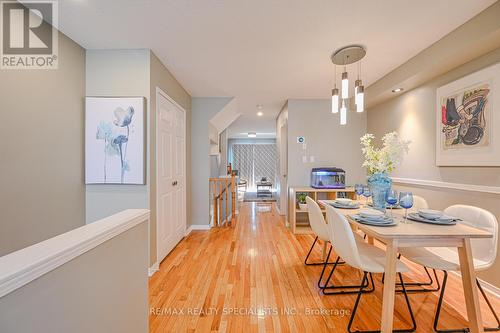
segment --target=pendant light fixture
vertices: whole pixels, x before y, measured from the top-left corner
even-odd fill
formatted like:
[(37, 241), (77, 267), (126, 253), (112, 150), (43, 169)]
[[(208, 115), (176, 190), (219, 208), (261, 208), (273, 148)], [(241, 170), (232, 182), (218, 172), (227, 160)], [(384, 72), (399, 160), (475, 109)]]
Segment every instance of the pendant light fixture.
[(335, 89), (332, 89), (332, 113), (338, 113), (339, 111), (339, 91), (337, 88), (333, 88)]
[(344, 66), (344, 71), (342, 74), (341, 89), (342, 87), (342, 97), (343, 99), (347, 99), (349, 94), (349, 87), (348, 74), (345, 67)]
[(366, 54), (366, 50), (363, 46), (357, 45), (351, 45), (336, 50), (331, 57), (331, 60), (334, 65), (344, 66), (344, 70), (341, 77), (341, 87), (340, 96), (342, 99), (341, 103), (339, 100), (339, 91), (336, 87), (336, 74), (334, 80), (334, 88), (332, 91), (332, 113), (337, 113), (339, 104), (341, 105), (340, 112), (340, 125), (347, 125), (347, 107), (349, 104), (349, 84), (348, 65), (358, 63), (358, 76), (354, 86), (354, 102), (357, 112), (364, 112), (364, 87), (361, 80), (361, 66), (360, 61)]
[(358, 78), (355, 82), (354, 92), (355, 102), (356, 106), (358, 103), (358, 88), (362, 85), (362, 81), (361, 81), (358, 76)]
[(364, 85), (363, 87), (362, 85), (358, 87), (358, 90), (356, 96), (357, 99), (356, 104), (356, 109), (358, 113), (360, 113), (364, 111)]
[(358, 61), (358, 78), (355, 83), (355, 97), (356, 111), (359, 113), (364, 111), (364, 87), (360, 78), (361, 72), (361, 61)]
[(342, 101), (342, 105), (340, 109), (340, 125), (346, 125), (347, 123), (347, 114), (346, 99), (343, 99)]
[(339, 111), (339, 91), (336, 86), (336, 66), (334, 66), (334, 89), (332, 89), (332, 108), (331, 112), (334, 113), (338, 113)]

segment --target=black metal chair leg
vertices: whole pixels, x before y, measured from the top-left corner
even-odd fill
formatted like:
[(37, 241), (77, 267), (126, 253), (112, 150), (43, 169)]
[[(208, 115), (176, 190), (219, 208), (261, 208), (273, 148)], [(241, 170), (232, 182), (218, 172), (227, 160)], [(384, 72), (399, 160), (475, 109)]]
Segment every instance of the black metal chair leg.
[[(434, 323), (434, 330), (439, 333), (463, 332), (469, 332), (469, 328), (454, 329), (450, 329), (442, 330), (438, 329), (438, 324), (441, 310), (444, 297), (444, 293), (446, 285), (448, 273), (444, 270), (444, 276), (440, 295), (437, 306)], [(490, 332), (496, 331), (500, 331), (500, 321), (489, 300), (486, 294), (480, 284), (476, 278), (476, 283), (491, 312), (492, 312), (497, 322), (497, 327), (485, 327), (484, 330)]]
[[(436, 292), (440, 290), (440, 283), (435, 269), (433, 269), (433, 273), (436, 280), (437, 287), (433, 288), (417, 288), (407, 289), (408, 294), (409, 293), (420, 292)], [(428, 270), (427, 267), (423, 266), (424, 269), (428, 277), (429, 281), (427, 282), (413, 282), (405, 283), (406, 287), (411, 286), (417, 286), (421, 287), (426, 286), (432, 286), (434, 283), (433, 279)], [(383, 273), (382, 278), (382, 283), (384, 283), (385, 279), (385, 273)], [(398, 287), (402, 285), (400, 283), (396, 283), (396, 287)], [(401, 255), (400, 253), (397, 258), (400, 259)], [(402, 292), (402, 290), (396, 290), (396, 292)]]
[[(327, 255), (326, 260), (324, 261), (322, 270), (317, 284), (319, 288), (322, 288), (321, 283), (324, 273), (328, 264), (328, 261), (330, 257), (332, 249), (332, 247), (331, 245)], [(336, 266), (336, 264), (335, 263), (333, 269), (334, 270)], [(337, 259), (338, 261), (338, 258)], [(328, 280), (327, 281), (328, 283)]]
[[(325, 262), (318, 262), (308, 263), (309, 256), (310, 256), (314, 248), (314, 247), (318, 240), (318, 236), (316, 236), (305, 259), (304, 264), (308, 266), (315, 266), (324, 265)], [(332, 262), (328, 262), (328, 259), (326, 259), (327, 264), (335, 264)]]
[(492, 306), (489, 299), (488, 298), (481, 285), (480, 284), (478, 279), (476, 279), (476, 283), (479, 289), (489, 308), (491, 312), (494, 316), (497, 323), (497, 327), (486, 327), (485, 326), (484, 331), (493, 332), (500, 331), (500, 321), (498, 316)]
[[(410, 315), (412, 323), (412, 328), (408, 329), (393, 330), (393, 332), (403, 333), (410, 332), (414, 332), (416, 329), (416, 323), (408, 296), (406, 292), (405, 286), (402, 278), (402, 274), (398, 272), (401, 283), (406, 302)], [(355, 333), (353, 332), (364, 333), (378, 333), (381, 331), (379, 330), (361, 331), (357, 330), (352, 332), (352, 325), (359, 303), (361, 296), (363, 293), (363, 288), (360, 288), (354, 305), (348, 325), (347, 329), (349, 333)], [(367, 282), (367, 272), (364, 272), (363, 280), (362, 281), (362, 286), (366, 280)]]
[(324, 295), (352, 294), (356, 294), (359, 292), (356, 290), (351, 291), (349, 290), (344, 290), (329, 292), (325, 290), (338, 289), (354, 289), (363, 288), (364, 293), (374, 292), (374, 287), (373, 278), (370, 272), (370, 277), (372, 284), (372, 289), (364, 289), (368, 288), (369, 284), (368, 279), (365, 285), (364, 283), (364, 279), (361, 285), (328, 285), (335, 270), (337, 266), (340, 262), (340, 257), (338, 256), (332, 269), (330, 272), (324, 285), (322, 286), (320, 282), (323, 275), (324, 270), (326, 269), (326, 265), (324, 265), (320, 280), (318, 283), (318, 286), (322, 291)]
[(441, 290), (437, 305), (434, 321), (433, 327), (436, 333), (437, 332), (467, 332), (465, 329), (439, 330), (438, 328), (438, 324), (441, 310), (444, 296), (444, 294), (446, 287), (448, 275), (447, 271), (443, 271), (444, 275), (442, 283)]
[[(435, 269), (433, 269), (433, 273), (436, 281), (436, 287), (434, 288), (415, 288), (407, 289), (406, 292), (408, 293), (429, 292), (436, 292), (440, 290), (441, 286)], [(430, 282), (421, 283), (419, 282), (405, 283), (405, 287), (412, 286), (427, 286), (431, 285), (432, 286), (434, 282), (428, 271), (426, 267), (424, 267), (427, 273), (430, 278)], [(398, 292), (403, 292), (401, 291), (403, 290), (399, 289), (395, 291)], [(401, 286), (398, 282), (395, 286)]]
[(402, 290), (408, 309), (411, 319), (412, 323), (412, 327), (409, 331), (407, 330), (405, 331), (410, 332), (411, 332), (415, 331), (417, 326), (416, 323), (415, 319), (411, 306), (407, 292), (405, 284), (403, 280), (403, 278), (402, 273), (398, 273), (400, 279)]
[[(362, 294), (363, 288), (359, 288), (357, 295), (357, 297), (351, 314), (349, 322), (347, 328), (348, 332), (350, 333), (354, 332), (351, 329), (354, 318), (359, 304), (360, 299)], [(367, 281), (367, 272), (364, 272), (363, 278), (361, 284), (362, 285), (364, 285), (365, 281), (366, 279)]]

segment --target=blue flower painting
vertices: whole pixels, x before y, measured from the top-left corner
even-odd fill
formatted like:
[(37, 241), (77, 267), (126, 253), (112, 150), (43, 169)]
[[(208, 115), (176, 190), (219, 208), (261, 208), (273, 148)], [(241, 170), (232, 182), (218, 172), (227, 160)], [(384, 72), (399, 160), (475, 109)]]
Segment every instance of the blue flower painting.
[(144, 102), (143, 98), (108, 98), (88, 97), (86, 101), (86, 184), (93, 184), (99, 183), (106, 184), (144, 184), (144, 112), (143, 108)]

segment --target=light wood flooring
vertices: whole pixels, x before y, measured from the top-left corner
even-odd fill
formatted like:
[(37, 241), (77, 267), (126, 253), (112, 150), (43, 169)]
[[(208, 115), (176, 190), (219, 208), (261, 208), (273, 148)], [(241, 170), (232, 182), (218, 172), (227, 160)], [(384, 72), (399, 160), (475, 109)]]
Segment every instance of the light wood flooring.
[[(194, 231), (180, 243), (160, 265), (160, 270), (150, 280), (150, 332), (346, 332), (350, 311), (354, 305), (355, 295), (327, 296), (321, 294), (316, 284), (322, 266), (304, 266), (303, 261), (313, 240), (312, 235), (293, 235), (284, 225), (284, 220), (276, 211), (274, 204), (260, 203), (241, 203), (239, 210), (239, 215), (234, 225), (211, 229), (207, 231)], [(466, 327), (464, 299), (460, 282), (456, 277), (450, 276), (441, 318), (442, 328)], [(374, 275), (376, 288), (374, 293), (363, 295), (353, 328), (363, 330), (380, 328), (380, 319), (382, 290), (381, 275)], [(438, 293), (409, 294), (418, 327), (417, 332), (433, 332), (432, 326)], [(336, 270), (334, 282), (359, 284), (361, 276), (357, 270), (345, 265)], [(396, 295), (395, 328), (409, 327), (409, 317), (402, 295)], [(484, 322), (491, 325), (495, 323), (481, 300)], [(422, 270), (413, 265), (414, 272), (408, 275), (407, 280), (420, 278)], [(312, 260), (320, 260), (321, 246), (317, 244)], [(492, 297), (493, 304), (500, 310), (500, 299)]]

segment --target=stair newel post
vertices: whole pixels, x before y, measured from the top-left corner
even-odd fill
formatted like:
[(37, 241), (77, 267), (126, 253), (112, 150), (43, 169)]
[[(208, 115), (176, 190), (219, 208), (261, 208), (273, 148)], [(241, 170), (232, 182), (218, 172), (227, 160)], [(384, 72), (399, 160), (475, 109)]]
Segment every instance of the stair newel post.
[(232, 172), (231, 183), (231, 223), (233, 222), (235, 218), (236, 204), (236, 175), (233, 173)]

